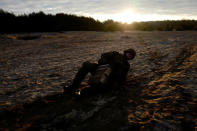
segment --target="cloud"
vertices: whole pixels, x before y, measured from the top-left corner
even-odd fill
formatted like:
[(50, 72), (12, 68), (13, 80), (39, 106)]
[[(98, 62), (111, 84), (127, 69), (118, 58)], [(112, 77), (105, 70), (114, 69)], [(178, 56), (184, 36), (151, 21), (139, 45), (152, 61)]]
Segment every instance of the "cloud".
[(197, 1), (195, 0), (161, 0), (133, 0), (132, 2), (132, 6), (135, 10), (137, 12), (143, 14), (147, 13), (148, 14), (153, 14), (170, 15), (197, 15), (197, 10), (196, 5), (197, 7)]
[(26, 1), (22, 0), (1, 0), (0, 3), (0, 8), (16, 12), (21, 12), (25, 10), (34, 11), (40, 10), (47, 11), (48, 8), (52, 9), (54, 13), (60, 12), (79, 13), (77, 12), (90, 13), (99, 13), (97, 12), (104, 13), (113, 13), (117, 12), (121, 9), (126, 8), (128, 7), (128, 3), (131, 3), (130, 0), (106, 0), (79, 0), (75, 1), (71, 0), (55, 0), (57, 1), (51, 0), (38, 0), (40, 1), (30, 0)]
[(122, 11), (126, 9), (132, 9), (136, 14), (143, 15), (161, 15), (184, 16), (196, 16), (197, 14), (197, 1), (195, 0), (141, 0), (38, 0), (0, 0), (0, 8), (5, 9), (3, 10), (11, 11), (18, 14), (29, 13), (33, 12), (43, 11), (47, 13), (53, 13), (53, 14), (61, 12), (68, 13), (93, 16), (98, 14), (100, 15), (104, 14), (107, 15), (120, 13)]

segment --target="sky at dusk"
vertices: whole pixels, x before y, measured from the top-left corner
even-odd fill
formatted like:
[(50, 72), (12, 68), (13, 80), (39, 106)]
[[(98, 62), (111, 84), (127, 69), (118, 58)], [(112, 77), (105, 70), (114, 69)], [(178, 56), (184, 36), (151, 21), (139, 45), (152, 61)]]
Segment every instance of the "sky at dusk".
[(107, 20), (108, 19), (112, 19), (117, 21), (130, 23), (134, 21), (141, 21), (160, 20), (164, 20), (171, 19), (169, 20), (186, 19), (197, 19), (197, 0), (0, 0), (0, 8), (4, 10), (12, 12), (16, 14), (21, 14), (42, 11), (46, 13), (56, 14), (57, 13), (66, 13), (86, 16), (90, 16), (101, 21)]

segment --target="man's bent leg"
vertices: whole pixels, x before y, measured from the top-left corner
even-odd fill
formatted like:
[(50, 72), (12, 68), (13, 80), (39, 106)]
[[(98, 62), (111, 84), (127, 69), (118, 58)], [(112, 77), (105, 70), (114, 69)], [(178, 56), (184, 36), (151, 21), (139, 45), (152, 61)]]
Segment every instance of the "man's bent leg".
[(98, 65), (99, 64), (93, 63), (91, 63), (87, 61), (88, 62), (84, 62), (81, 68), (80, 68), (73, 81), (72, 86), (71, 85), (72, 90), (77, 90), (78, 89), (80, 84), (81, 84), (82, 81), (89, 72), (92, 74), (94, 74)]

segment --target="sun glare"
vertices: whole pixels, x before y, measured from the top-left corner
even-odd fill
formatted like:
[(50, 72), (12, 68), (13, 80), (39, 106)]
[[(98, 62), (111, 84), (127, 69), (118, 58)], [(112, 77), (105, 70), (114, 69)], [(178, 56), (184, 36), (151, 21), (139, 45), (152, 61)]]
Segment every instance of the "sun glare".
[(133, 10), (128, 9), (126, 10), (125, 10), (119, 13), (111, 14), (97, 14), (91, 15), (87, 14), (88, 17), (88, 15), (91, 16), (96, 19), (103, 21), (110, 19), (115, 20), (113, 21), (118, 21), (123, 23), (127, 23), (129, 24), (135, 21), (138, 21), (139, 17), (135, 14), (131, 11)]
[(134, 13), (130, 10), (127, 10), (123, 11), (124, 12), (118, 14), (115, 16), (115, 20), (125, 23), (131, 23), (136, 19)]
[(147, 21), (164, 20), (177, 20), (182, 19), (182, 16), (170, 15), (151, 14), (140, 14), (131, 9), (128, 9), (124, 10), (119, 12), (121, 13), (107, 14), (90, 14), (92, 15), (88, 14), (85, 15), (89, 16), (93, 16), (92, 17), (101, 21), (105, 21), (111, 19), (115, 21), (118, 21), (123, 23), (127, 23), (129, 24), (135, 22), (143, 21)]

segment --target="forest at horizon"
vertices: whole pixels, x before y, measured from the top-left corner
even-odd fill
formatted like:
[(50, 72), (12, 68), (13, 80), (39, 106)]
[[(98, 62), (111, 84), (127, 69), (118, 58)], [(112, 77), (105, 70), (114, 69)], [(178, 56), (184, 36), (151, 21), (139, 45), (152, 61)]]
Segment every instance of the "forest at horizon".
[(149, 31), (178, 31), (193, 30), (197, 30), (197, 20), (173, 20), (157, 21), (135, 22), (129, 24), (118, 22), (111, 20), (107, 20), (103, 22), (94, 19), (94, 18), (69, 14), (59, 13), (54, 15), (50, 14), (46, 14), (42, 11), (38, 12), (34, 12), (29, 14), (17, 15), (14, 14), (0, 9), (0, 33), (9, 33), (30, 32), (50, 32), (71, 31), (119, 31), (128, 30)]

